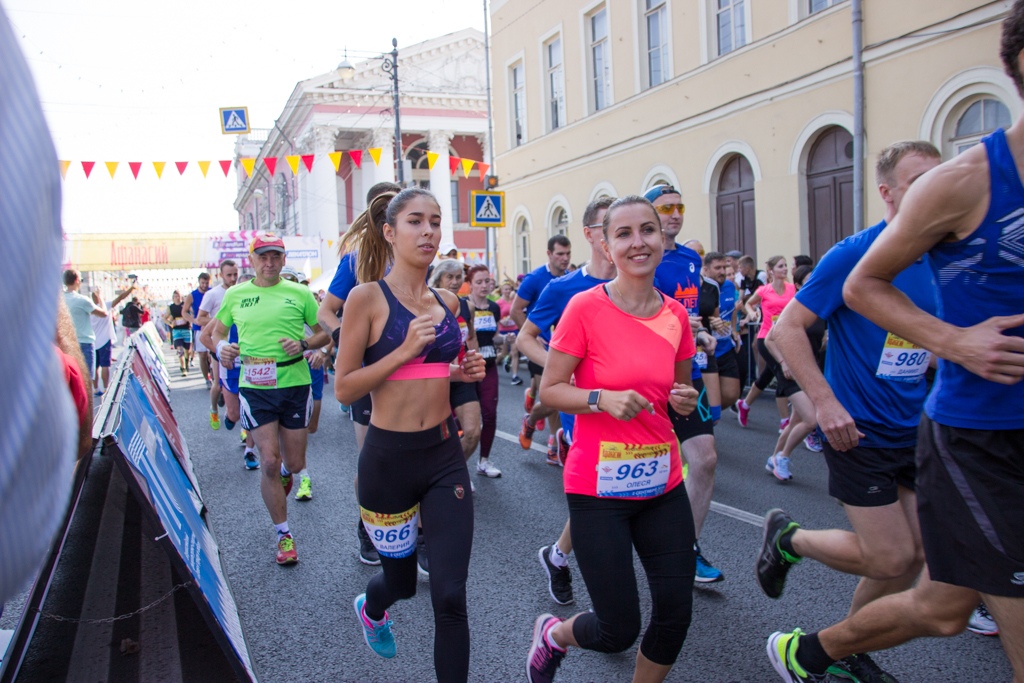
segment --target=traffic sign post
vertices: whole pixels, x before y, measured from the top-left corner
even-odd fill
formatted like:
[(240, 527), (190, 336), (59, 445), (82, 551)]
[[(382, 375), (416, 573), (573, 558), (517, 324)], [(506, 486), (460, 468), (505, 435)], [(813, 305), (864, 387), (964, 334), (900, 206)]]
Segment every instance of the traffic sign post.
[(250, 132), (247, 107), (227, 107), (225, 108), (220, 108), (220, 119), (223, 134), (247, 134)]
[(492, 228), (505, 226), (504, 197), (504, 192), (496, 191), (470, 191), (470, 202), (472, 209), (472, 214), (470, 223), (472, 227)]

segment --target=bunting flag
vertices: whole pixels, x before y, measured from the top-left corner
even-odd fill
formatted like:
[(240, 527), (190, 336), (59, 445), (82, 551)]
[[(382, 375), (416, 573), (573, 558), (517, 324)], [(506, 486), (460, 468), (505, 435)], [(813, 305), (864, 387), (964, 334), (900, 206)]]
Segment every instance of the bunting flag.
[(476, 162), (471, 159), (466, 159), (461, 159), (461, 164), (465, 177), (468, 178), (473, 166)]
[(479, 177), (481, 180), (485, 179), (486, 174), (490, 167), (490, 165), (482, 162), (478, 162), (477, 165), (479, 172)]
[(276, 169), (277, 157), (263, 157), (264, 164), (268, 170), (271, 177), (273, 177)]
[(179, 176), (183, 174), (189, 162), (185, 161), (174, 162), (176, 167), (179, 172)]
[(119, 162), (115, 161), (106, 161), (105, 165), (112, 180), (114, 178)]
[(66, 174), (71, 162), (68, 160), (59, 160), (60, 167), (61, 171), (62, 179), (66, 178)]
[(229, 174), (232, 162), (231, 160), (220, 160), (219, 163), (226, 178)]
[(453, 156), (450, 156), (449, 161), (450, 173), (453, 177), (456, 173), (458, 168), (461, 161), (461, 158)]
[(328, 154), (334, 167), (336, 173), (338, 172), (343, 152), (335, 151)]
[(367, 149), (368, 154), (369, 153), (375, 164), (375, 166), (379, 166), (382, 150), (382, 148), (379, 147), (375, 148), (371, 148)]
[[(361, 169), (362, 150), (349, 150), (349, 155), (356, 167)], [(337, 164), (336, 167), (337, 170)]]
[(428, 170), (432, 170), (436, 162), (439, 157), (438, 153), (428, 151), (427, 154), (428, 166)]
[(307, 170), (307, 172), (311, 172), (314, 160), (314, 155), (310, 154), (305, 155), (301, 155), (301, 159)]
[(140, 170), (143, 162), (129, 162), (129, 166), (132, 172), (135, 179), (137, 179)]
[(151, 163), (153, 163), (154, 169), (157, 175), (158, 179), (162, 178), (162, 174), (166, 164), (166, 162), (160, 161), (155, 161)]
[(251, 177), (253, 173), (255, 162), (255, 158), (247, 157), (239, 159), (246, 173), (247, 177)]
[(298, 169), (298, 165), (301, 158), (297, 155), (289, 155), (285, 157), (285, 158), (288, 165), (292, 171), (293, 175), (297, 176), (299, 172)]
[(95, 162), (91, 161), (83, 161), (81, 162), (83, 170), (87, 179), (89, 178), (95, 164)]
[(197, 165), (198, 165), (203, 176), (205, 178), (207, 177), (207, 173), (211, 162), (209, 161), (197, 161)]

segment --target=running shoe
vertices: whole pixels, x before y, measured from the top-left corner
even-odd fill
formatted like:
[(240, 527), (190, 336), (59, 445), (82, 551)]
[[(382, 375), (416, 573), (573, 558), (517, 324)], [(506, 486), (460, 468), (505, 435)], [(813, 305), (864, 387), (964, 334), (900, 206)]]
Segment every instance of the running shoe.
[(216, 412), (210, 412), (210, 419), (209, 423), (211, 428), (214, 430), (220, 430), (220, 423), (219, 414)]
[(695, 544), (696, 560), (696, 567), (695, 582), (700, 583), (714, 583), (724, 581), (724, 576), (722, 572), (709, 563), (703, 555), (699, 545)]
[(289, 473), (287, 476), (283, 475), (280, 476), (280, 481), (283, 488), (286, 496), (290, 493), (293, 485), (293, 474)]
[(536, 429), (541, 430), (539, 431), (544, 431), (545, 427), (545, 418), (541, 418), (536, 421), (535, 425)]
[(420, 529), (417, 538), (416, 548), (417, 560), (417, 567), (420, 574), (429, 577), (429, 563), (426, 550), (426, 541), (422, 529)]
[(536, 619), (533, 633), (533, 637), (527, 660), (527, 674), (529, 683), (549, 683), (554, 680), (555, 674), (566, 652), (555, 648), (548, 644), (546, 634), (550, 628), (563, 621), (550, 614), (542, 614)]
[(246, 451), (244, 454), (244, 458), (245, 468), (248, 470), (256, 470), (260, 468), (259, 462), (255, 452), (253, 451)]
[(523, 419), (520, 433), (519, 434), (519, 443), (522, 449), (529, 450), (532, 443), (532, 437), (536, 429), (536, 427), (528, 425), (529, 414), (526, 414)]
[(781, 481), (787, 481), (793, 478), (789, 469), (789, 458), (780, 454), (776, 454), (768, 457), (765, 468), (768, 473), (771, 474)]
[(212, 381), (208, 378), (207, 377), (205, 381), (206, 387), (207, 389), (211, 389), (212, 387)]
[(218, 396), (218, 406), (221, 407), (225, 407), (225, 401), (224, 396), (222, 391)]
[(804, 635), (800, 629), (796, 629), (791, 633), (776, 632), (769, 636), (766, 650), (773, 668), (786, 683), (823, 682), (827, 680), (828, 674), (817, 675), (804, 670), (796, 660), (796, 654), (799, 642), (799, 636)]
[(787, 513), (777, 508), (769, 511), (765, 517), (763, 527), (763, 539), (762, 546), (757, 558), (755, 571), (758, 582), (762, 590), (768, 597), (779, 599), (783, 591), (787, 574), (793, 564), (799, 563), (802, 558), (790, 554), (781, 548), (780, 541), (783, 536), (792, 532), (801, 527)]
[(555, 602), (560, 605), (568, 605), (574, 603), (574, 597), (572, 589), (572, 576), (568, 566), (559, 567), (551, 562), (550, 557), (551, 546), (543, 546), (538, 553), (538, 558), (548, 578), (548, 585), (549, 593)]
[(501, 471), (497, 468), (488, 460), (482, 460), (477, 464), (477, 474), (491, 478), (497, 478), (501, 476)]
[(998, 627), (994, 619), (988, 611), (986, 606), (982, 601), (971, 615), (967, 627), (968, 630), (974, 633), (987, 636), (996, 636), (1000, 633)]
[(367, 644), (374, 653), (384, 658), (393, 658), (396, 653), (396, 645), (391, 628), (392, 621), (386, 611), (383, 622), (378, 624), (372, 623), (365, 614), (364, 606), (366, 598), (365, 593), (357, 596), (354, 601), (354, 608), (363, 631), (364, 639)]
[(741, 427), (747, 427), (749, 418), (750, 409), (743, 399), (739, 399), (736, 404), (738, 421)]
[(559, 458), (557, 441), (554, 435), (550, 435), (549, 438), (547, 448), (547, 464), (554, 466), (562, 466), (562, 463)]
[(524, 392), (524, 410), (528, 413), (533, 409), (535, 402), (535, 396), (533, 393), (532, 389), (528, 387)]
[(312, 499), (311, 484), (311, 478), (308, 476), (302, 476), (300, 479), (300, 483), (295, 495), (295, 500), (300, 501), (309, 501)]
[(181, 371), (181, 375), (183, 378), (187, 378), (187, 372), (185, 368), (183, 367), (179, 370)]
[(230, 431), (235, 427), (236, 422), (232, 421), (226, 416), (224, 417), (223, 423), (226, 429)]
[(503, 365), (504, 370), (507, 374), (511, 372), (511, 364), (512, 360), (511, 355), (507, 355), (504, 360)]
[(827, 673), (838, 679), (848, 680), (857, 683), (898, 683), (897, 679), (885, 671), (866, 654), (855, 654), (837, 661), (827, 669)]
[(812, 452), (819, 453), (823, 452), (823, 446), (820, 438), (816, 432), (813, 432), (805, 438), (804, 444), (806, 449)]
[(377, 566), (381, 564), (379, 554), (368, 535), (361, 521), (357, 523), (357, 536), (359, 543), (359, 551), (358, 556), (361, 563), (372, 566)]
[(785, 429), (788, 425), (790, 421), (789, 416), (780, 420), (779, 425), (779, 433), (781, 434)]
[(279, 536), (278, 545), (277, 543), (276, 562), (280, 565), (287, 565), (294, 564), (298, 562), (297, 554), (293, 537), (289, 533)]
[(511, 385), (516, 386), (522, 385), (523, 381), (521, 378), (514, 374), (510, 381)]
[(570, 445), (565, 438), (564, 431), (561, 427), (556, 431), (556, 440), (558, 447), (558, 457), (560, 466), (564, 467), (567, 458)]

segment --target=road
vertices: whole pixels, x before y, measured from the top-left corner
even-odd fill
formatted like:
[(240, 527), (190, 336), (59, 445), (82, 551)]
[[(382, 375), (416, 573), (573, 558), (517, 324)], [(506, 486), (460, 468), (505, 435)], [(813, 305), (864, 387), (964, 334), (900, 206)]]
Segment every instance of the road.
[[(357, 507), (352, 483), (357, 457), (351, 423), (340, 411), (329, 384), (325, 391), (320, 431), (309, 438), (308, 465), (313, 483), (313, 500), (302, 504), (289, 499), (289, 520), (301, 562), (281, 569), (273, 561), (275, 535), (258, 490), (259, 473), (244, 471), (237, 430), (210, 430), (205, 386), (196, 371), (188, 378), (172, 378), (172, 404), (192, 456), (258, 673), (262, 680), (359, 681), (432, 681), (433, 622), (426, 579), (421, 578), (418, 595), (391, 608), (399, 655), (386, 662), (367, 649), (352, 610), (352, 600), (378, 570), (356, 561)], [(667, 680), (718, 683), (778, 681), (765, 655), (765, 639), (773, 630), (817, 630), (845, 616), (856, 580), (808, 560), (792, 570), (784, 597), (776, 602), (762, 595), (753, 576), (753, 561), (761, 540), (760, 518), (769, 508), (782, 506), (808, 528), (849, 527), (841, 507), (827, 495), (826, 470), (822, 457), (801, 449), (793, 457), (793, 481), (781, 485), (762, 468), (776, 438), (777, 416), (772, 400), (761, 399), (752, 410), (750, 427), (742, 430), (728, 411), (716, 431), (719, 461), (713, 508), (701, 537), (704, 553), (727, 577), (723, 583), (694, 589), (693, 623), (679, 660)], [(492, 459), (504, 475), (494, 480), (476, 476), (475, 533), (468, 588), (471, 646), (470, 681), (522, 681), (534, 617), (546, 611), (565, 618), (590, 606), (582, 579), (574, 572), (576, 604), (561, 608), (549, 598), (536, 550), (557, 538), (567, 516), (559, 469), (547, 465), (542, 452), (521, 450), (515, 439), (522, 413), (522, 387), (512, 387), (502, 371), (498, 428)], [(966, 633), (951, 639), (918, 641), (876, 656), (877, 661), (904, 683), (943, 681), (1009, 681), (1013, 675), (997, 639)], [(629, 681), (636, 649), (614, 655), (572, 650), (562, 664), (558, 681)], [(645, 580), (636, 562), (645, 622), (650, 613)]]

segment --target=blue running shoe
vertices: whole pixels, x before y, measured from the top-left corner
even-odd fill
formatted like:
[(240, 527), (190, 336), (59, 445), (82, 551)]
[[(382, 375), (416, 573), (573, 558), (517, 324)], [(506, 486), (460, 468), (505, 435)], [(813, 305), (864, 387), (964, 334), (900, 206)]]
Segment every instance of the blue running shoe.
[(250, 470), (255, 470), (261, 468), (257, 457), (254, 451), (246, 451), (244, 454), (245, 469)]
[(226, 417), (222, 420), (224, 425), (227, 430), (232, 430), (236, 423), (232, 421), (225, 416)]
[(699, 545), (695, 544), (696, 560), (696, 567), (695, 582), (700, 583), (712, 583), (724, 581), (724, 576), (722, 572), (710, 564), (703, 555)]
[(790, 458), (779, 454), (774, 455), (774, 476), (781, 481), (787, 481), (793, 478), (792, 477), (789, 466), (790, 464)]
[(365, 614), (364, 610), (365, 598), (365, 593), (357, 596), (354, 601), (354, 608), (363, 630), (364, 639), (369, 647), (378, 655), (384, 658), (393, 658), (396, 653), (396, 645), (391, 629), (392, 622), (386, 613), (382, 624), (374, 625)]

